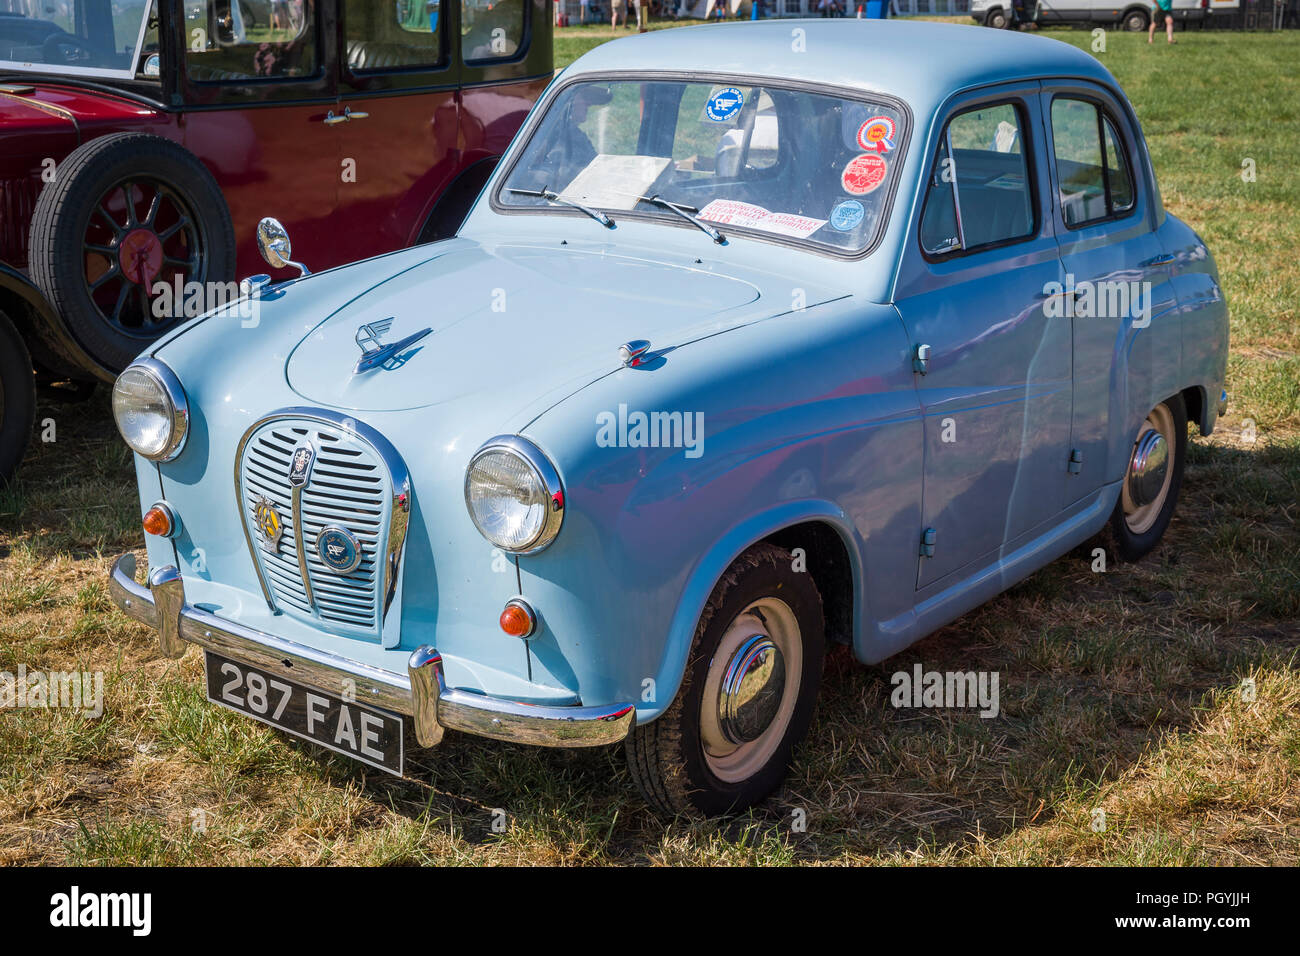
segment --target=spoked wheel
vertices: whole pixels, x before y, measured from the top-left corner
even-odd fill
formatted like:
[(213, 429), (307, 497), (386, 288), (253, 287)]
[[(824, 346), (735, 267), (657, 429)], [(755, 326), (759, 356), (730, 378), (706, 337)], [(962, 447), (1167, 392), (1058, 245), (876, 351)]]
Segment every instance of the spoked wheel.
[(1186, 454), (1187, 422), (1185, 403), (1179, 394), (1164, 401), (1150, 411), (1140, 426), (1129, 456), (1121, 488), (1121, 494), (1111, 518), (1110, 531), (1117, 553), (1125, 560), (1137, 560), (1154, 548), (1170, 523), (1177, 501)]
[[(232, 282), (235, 265), (234, 238), (229, 213), (216, 181), (199, 160), (180, 145), (152, 134), (124, 133), (92, 139), (73, 151), (56, 169), (55, 179), (42, 191), (33, 213), (29, 255), (32, 277), (58, 311), (73, 338), (89, 356), (109, 371), (119, 371), (161, 334), (187, 317), (182, 301), (193, 302), (185, 284), (201, 283), (206, 297), (216, 292), (207, 284)], [(173, 294), (160, 296), (159, 282), (167, 284)], [(179, 280), (182, 302), (175, 294)]]
[(807, 733), (812, 717), (824, 657), (824, 624), (820, 597), (809, 574), (793, 571), (790, 553), (770, 545), (756, 545), (738, 558), (718, 583), (699, 621), (682, 684), (674, 701), (656, 721), (637, 728), (625, 744), (630, 772), (647, 801), (662, 812), (711, 815), (742, 811), (763, 799), (781, 784), (795, 749)]
[(206, 236), (193, 211), (172, 185), (144, 177), (113, 184), (95, 203), (82, 241), (85, 290), (102, 322), (126, 336), (141, 336), (148, 342), (177, 321), (174, 308), (162, 310), (154, 306), (155, 285), (160, 282), (174, 288), (178, 278), (182, 289), (187, 281), (204, 282)]

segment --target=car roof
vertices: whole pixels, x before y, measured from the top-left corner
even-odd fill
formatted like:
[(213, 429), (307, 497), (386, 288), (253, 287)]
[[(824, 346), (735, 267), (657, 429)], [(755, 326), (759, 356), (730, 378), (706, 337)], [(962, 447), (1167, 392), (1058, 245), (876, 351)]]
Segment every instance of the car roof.
[[(894, 94), (918, 111), (930, 111), (953, 92), (992, 83), (1047, 76), (1079, 77), (1118, 87), (1111, 75), (1094, 57), (1069, 44), (1033, 34), (935, 22), (842, 18), (743, 21), (659, 30), (602, 44), (575, 61), (564, 73), (566, 79), (582, 73), (614, 71), (681, 71), (766, 76)], [(803, 31), (802, 44), (796, 43), (796, 30)]]

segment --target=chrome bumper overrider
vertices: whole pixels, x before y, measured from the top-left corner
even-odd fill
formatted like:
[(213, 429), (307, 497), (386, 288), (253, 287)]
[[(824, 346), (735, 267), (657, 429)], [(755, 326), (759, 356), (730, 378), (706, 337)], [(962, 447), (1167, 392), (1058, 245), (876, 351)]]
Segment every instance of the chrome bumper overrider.
[(622, 741), (635, 724), (635, 708), (631, 703), (606, 706), (538, 706), (446, 687), (441, 657), (433, 646), (423, 645), (410, 655), (405, 676), (246, 627), (186, 604), (183, 583), (176, 568), (169, 566), (153, 570), (147, 587), (134, 582), (136, 561), (132, 553), (118, 557), (110, 574), (109, 590), (116, 604), (131, 617), (158, 629), (161, 652), (170, 657), (182, 657), (189, 642), (329, 692), (338, 693), (344, 679), (355, 682), (357, 700), (413, 717), (417, 741), (426, 748), (439, 744), (445, 728), (503, 740), (545, 746), (568, 747), (598, 746)]

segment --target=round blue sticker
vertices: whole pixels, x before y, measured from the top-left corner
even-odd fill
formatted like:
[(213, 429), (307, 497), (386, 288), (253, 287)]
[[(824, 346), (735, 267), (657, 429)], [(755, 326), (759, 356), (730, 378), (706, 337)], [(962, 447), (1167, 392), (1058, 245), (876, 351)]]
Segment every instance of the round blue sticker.
[(733, 87), (720, 90), (711, 95), (706, 104), (705, 110), (708, 117), (715, 122), (725, 122), (736, 114), (742, 107), (744, 100), (742, 92), (738, 89)]
[(833, 228), (839, 231), (853, 231), (863, 220), (865, 211), (862, 203), (856, 200), (846, 200), (836, 205), (831, 212), (830, 221)]

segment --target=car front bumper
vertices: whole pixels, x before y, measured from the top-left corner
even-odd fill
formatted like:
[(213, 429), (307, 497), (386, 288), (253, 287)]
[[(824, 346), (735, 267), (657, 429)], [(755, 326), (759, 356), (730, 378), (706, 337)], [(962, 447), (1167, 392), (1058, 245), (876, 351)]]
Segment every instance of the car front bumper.
[(357, 700), (413, 718), (417, 741), (426, 748), (438, 745), (446, 728), (501, 740), (551, 747), (599, 746), (623, 741), (635, 724), (635, 707), (630, 703), (605, 706), (538, 706), (446, 687), (441, 657), (433, 646), (423, 644), (410, 655), (406, 674), (391, 672), (237, 624), (186, 603), (183, 583), (176, 568), (168, 566), (151, 571), (148, 587), (135, 582), (135, 555), (126, 553), (117, 559), (110, 573), (109, 588), (114, 602), (129, 616), (158, 630), (161, 653), (170, 657), (181, 657), (191, 643), (316, 688), (336, 693), (344, 680), (355, 682)]

